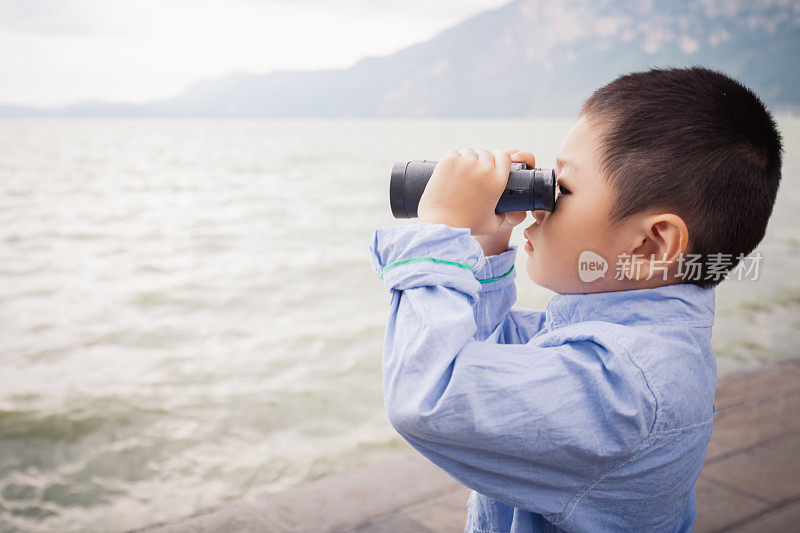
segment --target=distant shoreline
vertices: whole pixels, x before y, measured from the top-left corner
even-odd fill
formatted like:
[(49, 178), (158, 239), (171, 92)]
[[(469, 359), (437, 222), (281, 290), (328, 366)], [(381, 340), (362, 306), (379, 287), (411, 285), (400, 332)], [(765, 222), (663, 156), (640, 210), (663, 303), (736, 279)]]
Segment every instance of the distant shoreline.
[[(0, 121), (29, 120), (147, 120), (155, 121), (164, 120), (199, 121), (285, 121), (289, 122), (308, 121), (330, 122), (341, 121), (361, 121), (365, 122), (392, 121), (420, 122), (427, 121), (526, 121), (549, 120), (574, 120), (577, 116), (577, 110), (575, 115), (549, 116), (494, 117), (476, 116), (450, 117), (411, 117), (407, 116), (389, 117), (286, 117), (210, 116), (100, 116), (64, 115), (4, 115), (0, 105)], [(769, 110), (776, 119), (794, 118), (800, 118), (800, 105), (795, 106), (785, 106)]]

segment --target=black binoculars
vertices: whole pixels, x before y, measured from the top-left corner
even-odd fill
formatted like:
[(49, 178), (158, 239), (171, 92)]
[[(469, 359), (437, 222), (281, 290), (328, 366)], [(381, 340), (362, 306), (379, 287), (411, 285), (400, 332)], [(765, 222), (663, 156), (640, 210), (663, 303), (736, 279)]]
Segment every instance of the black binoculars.
[[(508, 182), (495, 209), (496, 214), (502, 213), (541, 210), (553, 211), (555, 207), (555, 173), (553, 169), (528, 169), (524, 163), (512, 163)], [(395, 162), (392, 169), (390, 184), (390, 202), (392, 213), (395, 218), (416, 218), (419, 201), (438, 161), (420, 160)]]

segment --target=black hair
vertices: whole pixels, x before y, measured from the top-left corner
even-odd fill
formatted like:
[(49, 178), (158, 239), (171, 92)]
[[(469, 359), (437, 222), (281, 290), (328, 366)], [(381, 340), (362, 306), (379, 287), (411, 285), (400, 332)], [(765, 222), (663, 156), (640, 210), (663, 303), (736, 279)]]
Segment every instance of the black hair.
[(706, 288), (718, 285), (724, 278), (707, 270), (709, 254), (730, 254), (728, 267), (713, 270), (724, 273), (736, 267), (742, 257), (750, 253), (763, 238), (773, 209), (781, 177), (782, 139), (775, 122), (764, 104), (755, 93), (727, 75), (702, 67), (653, 69), (623, 75), (595, 91), (584, 103), (579, 114), (599, 129), (601, 139), (596, 160), (604, 178), (610, 183), (615, 196), (609, 216), (610, 224), (618, 224), (634, 214), (657, 208), (669, 209), (683, 219), (689, 231), (689, 241), (684, 254), (700, 254), (701, 266), (693, 272), (685, 271), (682, 280)]

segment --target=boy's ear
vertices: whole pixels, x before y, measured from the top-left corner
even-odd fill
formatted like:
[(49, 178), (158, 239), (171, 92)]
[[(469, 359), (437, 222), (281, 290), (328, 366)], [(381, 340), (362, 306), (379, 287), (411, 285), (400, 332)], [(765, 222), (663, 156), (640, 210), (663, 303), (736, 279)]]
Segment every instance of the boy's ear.
[(672, 268), (686, 249), (688, 244), (688, 229), (682, 218), (675, 214), (666, 213), (646, 216), (642, 220), (641, 231), (629, 252), (632, 257), (632, 262), (629, 266), (630, 272), (625, 276), (631, 279), (653, 279), (661, 276), (663, 280), (667, 280), (667, 270)]

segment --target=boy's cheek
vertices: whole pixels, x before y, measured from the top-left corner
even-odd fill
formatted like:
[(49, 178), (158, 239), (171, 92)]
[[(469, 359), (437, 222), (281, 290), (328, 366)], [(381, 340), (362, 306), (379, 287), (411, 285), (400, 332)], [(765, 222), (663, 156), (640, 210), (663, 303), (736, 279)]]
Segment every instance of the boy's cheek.
[(544, 286), (561, 288), (573, 286), (580, 281), (578, 275), (578, 264), (580, 251), (572, 246), (571, 238), (567, 237), (563, 240), (556, 242), (544, 241), (537, 243), (529, 258), (529, 269), (538, 279), (537, 283)]
[(559, 261), (553, 262), (543, 255), (537, 256), (533, 256), (528, 259), (527, 269), (528, 277), (536, 284), (556, 292), (567, 292), (572, 288), (578, 285), (577, 276), (573, 274), (575, 269), (566, 269)]

